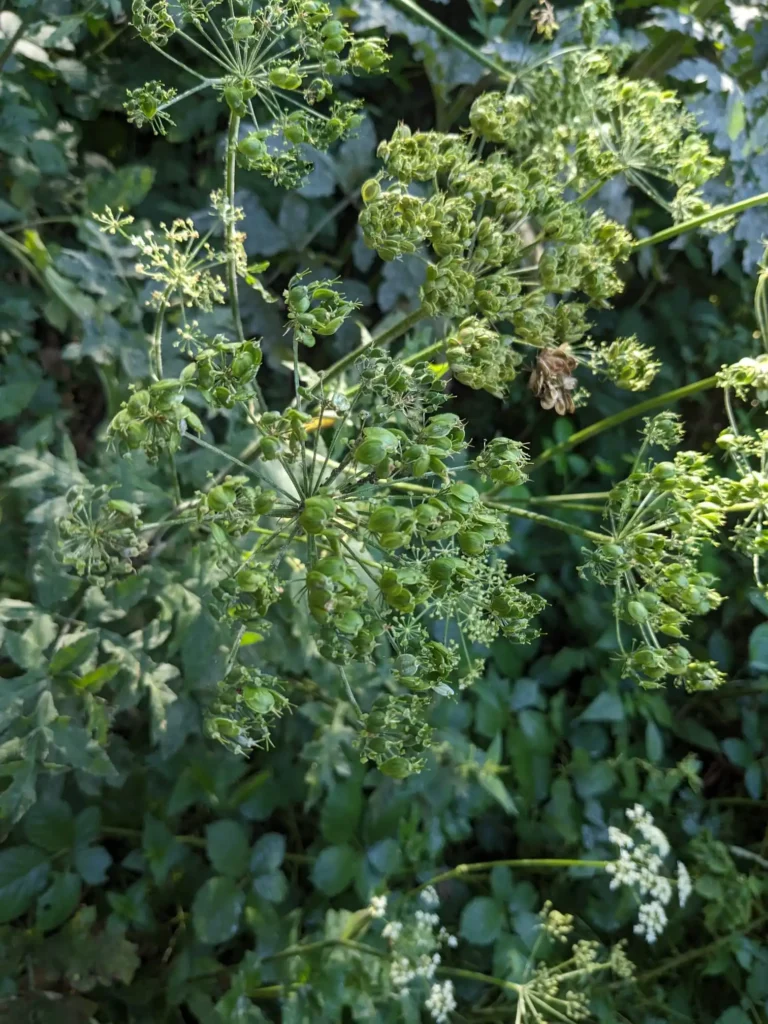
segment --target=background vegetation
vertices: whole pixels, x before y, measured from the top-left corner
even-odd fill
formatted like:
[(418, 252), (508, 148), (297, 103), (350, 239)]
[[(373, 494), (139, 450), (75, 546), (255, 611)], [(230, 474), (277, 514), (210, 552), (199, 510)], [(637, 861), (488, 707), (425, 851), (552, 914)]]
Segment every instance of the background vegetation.
[[(442, 872), (440, 918), (459, 943), (443, 951), (443, 972), (457, 992), (456, 1020), (514, 1020), (521, 1004), (505, 998), (524, 977), (544, 900), (575, 917), (578, 936), (610, 946), (626, 936), (638, 977), (601, 979), (590, 989), (591, 1013), (600, 1022), (754, 1024), (768, 1019), (768, 603), (736, 554), (712, 547), (705, 558), (729, 599), (692, 627), (691, 647), (729, 676), (718, 691), (643, 690), (617, 672), (613, 612), (603, 590), (577, 575), (582, 539), (521, 519), (512, 520), (510, 545), (546, 602), (540, 638), (525, 646), (496, 640), (484, 678), (436, 711), (438, 743), (423, 771), (399, 781), (361, 764), (330, 666), (316, 655), (305, 612), (287, 600), (276, 607), (271, 631), (252, 646), (290, 685), (292, 708), (272, 729), (272, 748), (241, 757), (202, 731), (194, 702), (215, 690), (226, 660), (219, 629), (200, 599), (208, 564), (200, 546), (153, 559), (108, 588), (84, 584), (59, 564), (50, 527), (65, 514), (70, 488), (119, 477), (131, 499), (158, 508), (164, 498), (151, 466), (105, 453), (105, 428), (148, 365), (143, 304), (150, 288), (90, 215), (110, 205), (154, 223), (191, 215), (200, 223), (220, 176), (225, 130), (219, 103), (203, 97), (179, 107), (175, 126), (161, 137), (126, 122), (124, 92), (155, 78), (184, 87), (134, 32), (124, 0), (24, 0), (0, 11), (0, 441), (2, 597), (0, 604), (0, 1020), (21, 1024), (389, 1020), (430, 1020), (425, 988), (393, 999), (369, 955), (354, 947), (371, 923), (370, 898), (383, 890), (401, 893), (401, 920), (412, 921), (407, 893)], [(423, 279), (414, 261), (383, 262), (362, 243), (360, 186), (380, 167), (375, 150), (406, 113), (412, 128), (450, 130), (480, 91), (498, 84), (490, 61), (525, 62), (539, 41), (528, 29), (531, 3), (428, 2), (421, 7), (459, 37), (435, 30), (407, 3), (360, 0), (339, 10), (358, 32), (387, 36), (392, 59), (385, 77), (356, 78), (347, 89), (366, 103), (358, 134), (319, 156), (304, 186), (285, 192), (249, 171), (239, 185), (251, 261), (269, 260), (265, 282), (279, 294), (299, 268), (340, 280), (360, 312), (307, 357), (316, 370), (328, 366), (360, 343), (359, 327), (412, 308)], [(707, 0), (691, 5), (630, 0), (617, 6), (608, 35), (628, 46), (627, 69), (679, 89), (727, 167), (706, 189), (711, 202), (731, 203), (768, 190), (768, 24), (757, 7)], [(633, 255), (616, 308), (599, 314), (597, 337), (637, 335), (664, 363), (649, 397), (688, 385), (755, 351), (754, 290), (768, 224), (768, 206), (756, 206), (720, 236), (689, 235)], [(502, 400), (452, 381), (453, 405), (477, 446), (498, 434), (528, 443), (533, 457), (548, 453), (518, 501), (542, 512), (559, 495), (606, 491), (625, 474), (637, 447), (638, 418), (581, 440), (580, 429), (629, 407), (634, 399), (595, 379), (589, 406), (561, 419), (529, 399)], [(633, 935), (634, 904), (612, 892), (600, 870), (523, 863), (469, 873), (451, 872), (456, 865), (498, 861), (605, 859), (605, 828), (638, 801), (652, 812), (694, 877), (694, 894), (654, 946)], [(290, 340), (283, 335), (283, 312), (253, 290), (242, 301), (247, 332), (263, 338), (263, 388), (274, 407), (291, 398)], [(594, 201), (639, 237), (665, 227), (669, 219), (639, 189), (611, 184)], [(726, 421), (720, 392), (703, 390), (680, 403), (690, 447), (709, 452)], [(212, 454), (194, 449), (177, 457), (181, 488), (189, 494), (221, 467)], [(228, 452), (242, 449), (249, 430), (222, 413), (213, 428)], [(405, 356), (434, 340), (428, 325), (407, 337)], [(587, 529), (595, 515), (576, 503), (561, 517)], [(217, 310), (205, 323), (210, 334), (227, 326)], [(170, 350), (165, 373), (178, 374), (182, 357)], [(107, 658), (92, 660), (94, 630)], [(555, 6), (566, 32), (570, 10)]]

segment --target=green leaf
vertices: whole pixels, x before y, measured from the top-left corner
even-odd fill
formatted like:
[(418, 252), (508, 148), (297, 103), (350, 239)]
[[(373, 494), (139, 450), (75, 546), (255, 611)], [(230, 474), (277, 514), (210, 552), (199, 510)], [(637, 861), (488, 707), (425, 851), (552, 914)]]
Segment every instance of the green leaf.
[(95, 648), (98, 636), (94, 633), (88, 633), (76, 639), (70, 643), (58, 649), (51, 658), (49, 664), (49, 671), (55, 676), (72, 668), (90, 654)]
[(329, 896), (336, 896), (349, 886), (354, 877), (360, 857), (354, 849), (347, 845), (338, 845), (325, 848), (316, 859), (312, 871), (312, 881), (316, 888)]
[(481, 896), (473, 898), (463, 909), (460, 920), (460, 935), (472, 944), (480, 946), (491, 945), (499, 935), (504, 924), (504, 914), (501, 905), (495, 900), (489, 897)]
[(397, 873), (402, 868), (402, 852), (399, 842), (392, 838), (385, 838), (376, 843), (368, 849), (367, 854), (368, 860), (379, 873), (386, 876)]
[(23, 845), (0, 852), (0, 923), (7, 923), (25, 912), (33, 903), (36, 897), (44, 888), (47, 880), (50, 864), (44, 853), (35, 847)]
[(715, 1024), (752, 1024), (752, 1019), (740, 1007), (732, 1006), (722, 1013), (717, 1019)]
[(42, 931), (50, 931), (60, 926), (75, 910), (80, 902), (81, 890), (80, 878), (74, 872), (56, 873), (51, 885), (38, 897), (36, 911), (36, 926)]
[(223, 943), (232, 939), (238, 933), (245, 898), (243, 893), (230, 877), (214, 877), (205, 882), (195, 895), (192, 906), (192, 918), (195, 931), (201, 942), (211, 945)]
[(242, 876), (248, 867), (249, 845), (247, 833), (241, 824), (233, 820), (223, 819), (208, 825), (206, 829), (206, 851), (213, 868), (221, 874), (236, 878)]
[(24, 820), (24, 832), (30, 842), (43, 849), (53, 853), (71, 848), (75, 841), (75, 820), (69, 805), (61, 800), (52, 798), (39, 801), (31, 808)]
[(518, 813), (516, 805), (503, 782), (498, 776), (481, 773), (478, 778), (478, 780), (483, 789), (501, 805), (508, 815), (515, 815)]
[(646, 753), (649, 761), (653, 763), (657, 763), (661, 761), (664, 753), (664, 743), (662, 734), (657, 725), (653, 722), (649, 720), (646, 724), (645, 735), (645, 741)]
[(757, 672), (763, 672), (768, 671), (768, 622), (764, 622), (757, 626), (751, 633), (749, 643), (749, 655), (752, 669)]
[(177, 841), (170, 829), (161, 821), (155, 818), (150, 814), (145, 814), (142, 841), (142, 848), (155, 881), (160, 885), (164, 884), (171, 869), (182, 860), (185, 854), (183, 845)]
[(258, 875), (253, 879), (252, 887), (254, 891), (270, 902), (277, 903), (282, 902), (288, 894), (288, 882), (286, 876), (280, 870)]
[(112, 862), (112, 858), (108, 851), (101, 845), (76, 849), (74, 859), (75, 867), (86, 884), (93, 885), (101, 885), (106, 881), (108, 869)]
[(284, 835), (272, 832), (261, 836), (254, 845), (250, 859), (250, 872), (255, 875), (266, 874), (276, 871), (283, 864), (286, 843)]
[(71, 682), (78, 690), (89, 690), (93, 692), (98, 692), (104, 684), (111, 680), (120, 670), (122, 666), (118, 661), (109, 661), (80, 677), (72, 679)]
[(624, 709), (622, 701), (618, 694), (603, 690), (587, 707), (580, 717), (581, 722), (621, 722), (624, 718)]
[(321, 812), (321, 827), (324, 838), (330, 842), (343, 843), (357, 835), (362, 808), (362, 791), (359, 783), (350, 780), (338, 784), (331, 790)]

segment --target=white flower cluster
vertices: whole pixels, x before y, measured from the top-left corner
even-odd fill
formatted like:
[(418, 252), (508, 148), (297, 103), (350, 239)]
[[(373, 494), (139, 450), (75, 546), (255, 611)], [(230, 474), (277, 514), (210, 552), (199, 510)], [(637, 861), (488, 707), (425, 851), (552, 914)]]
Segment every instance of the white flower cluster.
[(387, 897), (384, 895), (372, 896), (368, 910), (373, 918), (382, 918), (386, 916), (387, 902)]
[(654, 943), (666, 926), (668, 919), (666, 910), (673, 897), (673, 885), (677, 885), (679, 905), (684, 906), (692, 890), (690, 877), (684, 864), (677, 861), (675, 881), (664, 874), (665, 860), (671, 855), (671, 847), (665, 834), (654, 822), (653, 817), (641, 804), (625, 811), (634, 835), (613, 827), (608, 830), (609, 839), (618, 849), (618, 859), (608, 864), (605, 870), (612, 876), (611, 885), (612, 890), (623, 885), (632, 888), (641, 900), (634, 932), (644, 937), (649, 944)]
[[(436, 890), (428, 885), (420, 894), (420, 906), (402, 920), (390, 920), (385, 923), (381, 933), (389, 942), (392, 956), (389, 967), (389, 979), (395, 996), (400, 997), (412, 983), (430, 983), (429, 994), (424, 1005), (436, 1022), (444, 1022), (456, 1007), (453, 986), (450, 981), (443, 983), (433, 982), (442, 958), (440, 951), (442, 947), (456, 947), (458, 939), (441, 926), (439, 915), (434, 911), (440, 902)], [(387, 910), (386, 896), (372, 897), (368, 910), (374, 918), (384, 917)]]
[(426, 1001), (425, 1006), (430, 1013), (436, 1024), (442, 1024), (448, 1019), (448, 1015), (457, 1007), (454, 991), (453, 983), (449, 979), (441, 984), (437, 983), (432, 986), (429, 997)]

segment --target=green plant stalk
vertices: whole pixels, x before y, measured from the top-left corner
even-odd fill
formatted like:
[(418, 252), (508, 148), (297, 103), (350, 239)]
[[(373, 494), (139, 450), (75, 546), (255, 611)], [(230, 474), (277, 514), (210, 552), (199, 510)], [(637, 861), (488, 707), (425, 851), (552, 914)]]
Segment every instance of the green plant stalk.
[[(666, 961), (655, 968), (629, 979), (621, 979), (610, 984), (605, 988), (612, 990), (623, 987), (628, 984), (642, 984), (652, 981), (666, 973), (676, 970), (686, 964), (710, 955), (732, 940), (737, 933), (729, 933), (704, 946), (692, 950), (688, 950)], [(738, 932), (739, 937), (762, 927), (768, 923), (768, 915), (762, 915)]]
[(699, 392), (716, 387), (718, 377), (714, 375), (647, 400), (597, 422), (573, 434), (564, 441), (545, 450), (532, 462), (532, 468), (537, 468), (554, 457), (575, 447), (583, 442), (631, 419), (660, 407), (679, 401)]
[(394, 6), (397, 7), (437, 33), (453, 45), (467, 54), (505, 80), (510, 80), (514, 78), (510, 71), (490, 56), (485, 54), (471, 43), (457, 34), (430, 14), (422, 9), (414, 0), (392, 0)]
[(458, 865), (454, 868), (433, 877), (412, 890), (413, 894), (419, 892), (425, 888), (455, 878), (460, 878), (470, 874), (487, 873), (495, 867), (505, 867), (537, 869), (582, 868), (600, 869), (604, 870), (611, 861), (599, 860), (582, 860), (563, 858), (545, 858), (543, 859), (506, 859)]
[(438, 967), (436, 973), (441, 976), (448, 977), (453, 977), (476, 981), (512, 991), (518, 994), (524, 986), (510, 981), (471, 970), (460, 968), (442, 967)]
[[(234, 218), (235, 203), (236, 157), (239, 134), (240, 117), (233, 112), (230, 112), (226, 150), (226, 192), (228, 204), (228, 213), (225, 238), (227, 253), (227, 265), (226, 274), (229, 299), (237, 341), (242, 344), (246, 341), (241, 317), (239, 301), (235, 244), (236, 225)], [(265, 412), (267, 407), (259, 385), (254, 380), (253, 385), (256, 401), (260, 411)]]
[(763, 193), (732, 204), (714, 209), (691, 219), (658, 232), (653, 235), (634, 241), (632, 251), (651, 245), (655, 245), (697, 228), (722, 217), (737, 214), (754, 206), (768, 202), (768, 193)]
[(373, 336), (371, 341), (361, 345), (340, 359), (324, 372), (322, 376), (323, 381), (326, 382), (336, 377), (363, 355), (375, 347), (382, 347), (392, 343), (404, 334), (413, 326), (428, 315), (420, 306), (419, 308), (401, 318), (393, 326), (382, 332)]
[[(604, 543), (611, 539), (607, 535), (593, 531), (526, 509), (518, 508), (499, 501), (487, 500), (487, 495), (481, 495), (481, 499), (487, 506), (519, 518), (530, 520), (542, 525), (575, 535), (594, 543)], [(406, 482), (390, 481), (385, 485), (397, 490), (426, 495), (436, 495), (440, 492), (434, 488)]]

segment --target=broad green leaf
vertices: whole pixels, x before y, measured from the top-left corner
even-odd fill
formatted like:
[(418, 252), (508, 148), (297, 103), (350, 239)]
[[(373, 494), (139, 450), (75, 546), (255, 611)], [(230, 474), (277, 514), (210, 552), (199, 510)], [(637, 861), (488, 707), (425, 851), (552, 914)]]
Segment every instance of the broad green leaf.
[(321, 815), (321, 827), (324, 838), (329, 842), (340, 843), (346, 842), (357, 834), (362, 810), (362, 794), (361, 785), (352, 779), (348, 781), (337, 783), (331, 790), (325, 802)]
[(69, 805), (61, 800), (52, 798), (39, 801), (31, 808), (24, 820), (24, 832), (30, 842), (50, 852), (55, 852), (71, 848), (75, 841), (75, 820)]
[(243, 893), (230, 877), (214, 877), (205, 882), (195, 895), (192, 906), (192, 918), (195, 931), (200, 941), (209, 945), (214, 945), (230, 941), (238, 933), (245, 898)]
[(74, 861), (77, 870), (85, 883), (91, 885), (101, 885), (106, 881), (108, 869), (112, 862), (112, 857), (102, 845), (78, 848), (75, 852)]
[(252, 849), (250, 860), (250, 872), (255, 875), (271, 873), (280, 868), (284, 859), (286, 843), (285, 837), (278, 833), (266, 833), (257, 840)]
[(356, 850), (347, 845), (339, 845), (325, 848), (318, 856), (313, 866), (312, 873), (312, 881), (316, 888), (320, 890), (328, 896), (336, 896), (349, 886), (354, 877), (360, 857)]
[(37, 927), (42, 931), (49, 931), (60, 926), (75, 910), (80, 902), (81, 890), (80, 878), (74, 872), (56, 873), (51, 885), (39, 896), (37, 901), (35, 922)]
[(592, 701), (581, 715), (580, 720), (586, 722), (619, 722), (624, 720), (624, 709), (622, 701), (619, 695), (606, 690), (601, 693)]
[(380, 874), (387, 876), (397, 873), (402, 867), (402, 853), (400, 845), (395, 838), (385, 838), (374, 844), (368, 849), (367, 854), (368, 859), (372, 865)]
[(480, 946), (491, 945), (499, 935), (504, 925), (504, 915), (501, 903), (490, 897), (480, 896), (472, 899), (463, 908), (460, 919), (460, 935), (472, 944)]
[(35, 847), (23, 845), (0, 851), (0, 923), (5, 923), (14, 919), (26, 911), (34, 902), (35, 898), (44, 888), (47, 880), (50, 864), (45, 854)]
[(49, 664), (49, 670), (54, 676), (71, 669), (91, 653), (94, 649), (98, 639), (96, 633), (88, 633), (76, 639), (70, 643), (58, 649), (51, 658)]
[(209, 824), (206, 828), (206, 851), (211, 864), (218, 873), (235, 878), (242, 876), (248, 867), (249, 851), (248, 837), (245, 829), (240, 823), (233, 820), (224, 819)]
[(288, 882), (286, 877), (283, 872), (278, 870), (264, 874), (260, 874), (254, 877), (252, 885), (255, 892), (270, 902), (277, 903), (282, 902), (288, 894)]

